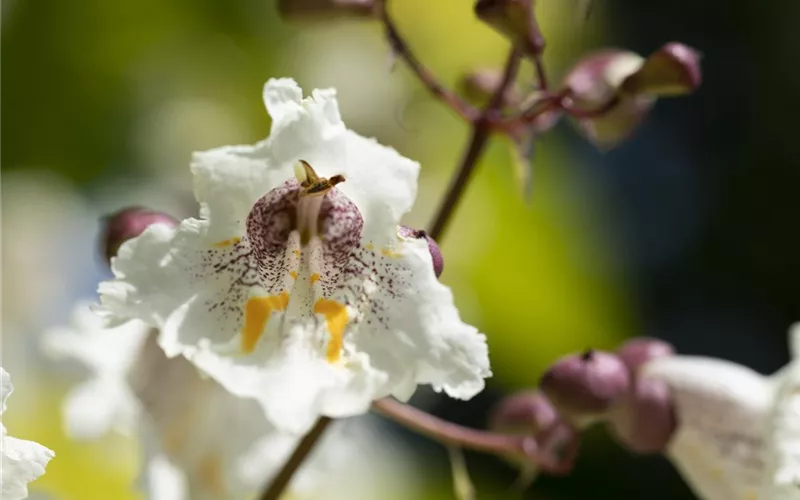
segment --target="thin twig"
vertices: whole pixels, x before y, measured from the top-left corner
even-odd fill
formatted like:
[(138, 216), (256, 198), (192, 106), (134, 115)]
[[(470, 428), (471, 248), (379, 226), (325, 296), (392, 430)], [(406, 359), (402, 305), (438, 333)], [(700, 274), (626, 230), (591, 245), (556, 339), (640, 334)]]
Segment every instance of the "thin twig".
[(387, 39), (396, 55), (402, 58), (423, 84), (433, 95), (444, 102), (464, 119), (469, 122), (475, 121), (480, 114), (479, 110), (464, 100), (455, 93), (440, 84), (432, 72), (420, 63), (399, 33), (388, 11), (387, 0), (378, 0), (376, 4), (377, 12), (385, 27)]
[(373, 402), (373, 410), (398, 423), (448, 446), (454, 446), (497, 455), (511, 457), (532, 463), (544, 470), (554, 474), (562, 474), (571, 471), (572, 463), (560, 463), (551, 461), (538, 455), (539, 448), (536, 438), (532, 436), (503, 434), (465, 427), (439, 418), (409, 405), (401, 403), (390, 397)]
[(317, 421), (309, 433), (305, 435), (295, 449), (292, 455), (283, 466), (280, 471), (260, 496), (260, 500), (278, 500), (282, 495), (289, 484), (294, 474), (300, 467), (309, 454), (310, 454), (321, 437), (332, 421), (330, 417), (321, 417)]
[(512, 47), (507, 60), (502, 81), (478, 118), (473, 121), (473, 130), (466, 150), (459, 165), (456, 176), (451, 182), (446, 195), (436, 215), (428, 233), (434, 240), (440, 240), (443, 233), (464, 191), (491, 134), (494, 122), (504, 103), (504, 99), (518, 72), (521, 59), (520, 51)]
[(548, 80), (543, 60), (543, 55), (546, 43), (544, 36), (541, 30), (534, 12), (535, 6), (533, 0), (526, 3), (528, 26), (528, 40), (529, 50), (531, 53), (538, 82), (538, 90), (543, 91), (548, 91)]

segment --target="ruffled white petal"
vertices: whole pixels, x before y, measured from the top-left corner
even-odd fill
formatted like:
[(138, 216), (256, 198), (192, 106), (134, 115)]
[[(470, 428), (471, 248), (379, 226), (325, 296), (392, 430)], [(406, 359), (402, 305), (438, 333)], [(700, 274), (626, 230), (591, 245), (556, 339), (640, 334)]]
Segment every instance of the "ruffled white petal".
[(16, 500), (26, 498), (28, 494), (27, 484), (44, 474), (46, 465), (54, 456), (54, 452), (43, 446), (32, 441), (22, 440), (5, 435), (4, 427), (2, 433), (2, 463), (0, 467), (0, 497), (4, 500)]
[(764, 449), (763, 436), (766, 424), (766, 417), (775, 393), (773, 384), (765, 377), (745, 367), (727, 361), (703, 357), (677, 356), (653, 360), (645, 366), (642, 373), (645, 377), (663, 380), (670, 387), (676, 409), (678, 427), (668, 449), (668, 455), (698, 496), (707, 500), (745, 500), (757, 495), (763, 471), (762, 454)]
[[(0, 497), (4, 500), (19, 500), (28, 497), (27, 484), (44, 474), (46, 465), (55, 456), (54, 452), (36, 442), (19, 439), (9, 436), (4, 425), (0, 422)], [(4, 413), (6, 409), (6, 401), (14, 389), (8, 373), (0, 366), (0, 409)]]
[(139, 414), (139, 405), (131, 393), (129, 387), (121, 381), (117, 382), (96, 378), (79, 385), (70, 391), (63, 404), (63, 412), (67, 434), (72, 438), (90, 440), (98, 439), (113, 430), (125, 434), (131, 434), (136, 425)]
[(425, 239), (403, 238), (395, 250), (370, 252), (359, 256), (370, 276), (356, 275), (350, 280), (350, 289), (372, 294), (368, 302), (362, 324), (368, 323), (371, 327), (355, 330), (352, 339), (354, 349), (368, 354), (374, 367), (389, 374), (387, 392), (404, 401), (409, 398), (418, 384), (431, 384), (436, 391), (444, 390), (451, 397), (469, 399), (484, 388), (484, 378), (491, 376), (486, 338), (474, 328), (462, 322), (454, 305), (451, 291), (439, 282), (434, 273), (432, 259)]
[(41, 344), (44, 353), (54, 359), (76, 361), (89, 371), (89, 379), (70, 391), (63, 405), (66, 428), (71, 437), (79, 439), (97, 439), (113, 429), (123, 433), (131, 433), (139, 416), (139, 406), (129, 387), (126, 377), (139, 357), (141, 349), (152, 328), (143, 323), (135, 320), (113, 328), (106, 328), (102, 319), (90, 310), (89, 304), (80, 304), (75, 308), (70, 326), (54, 328), (42, 337)]
[(794, 359), (788, 366), (775, 375), (775, 382), (778, 387), (774, 406), (770, 414), (766, 437), (765, 474), (763, 485), (762, 497), (771, 500), (800, 500), (800, 351), (800, 323), (792, 327), (789, 337), (790, 351)]
[(315, 90), (311, 97), (303, 99), (300, 87), (292, 79), (272, 79), (264, 86), (264, 101), (272, 119), (271, 137), (255, 145), (224, 147), (195, 154), (192, 165), (197, 199), (201, 204), (201, 216), (209, 221), (210, 238), (221, 240), (242, 235), (247, 214), (258, 198), (293, 176), (293, 165), (300, 159), (308, 161), (322, 178), (342, 173), (347, 181), (338, 187), (357, 205), (364, 219), (364, 237), (380, 246), (393, 239), (393, 232), (403, 214), (410, 210), (416, 195), (416, 186), (419, 164), (403, 157), (394, 150), (346, 129), (340, 117), (334, 90)]
[(372, 368), (366, 356), (357, 355), (340, 364), (330, 364), (321, 355), (318, 346), (327, 332), (319, 325), (311, 331), (304, 323), (290, 327), (284, 338), (279, 340), (278, 332), (267, 332), (268, 341), (261, 344), (256, 352), (246, 360), (216, 352), (206, 345), (202, 345), (196, 350), (187, 348), (186, 356), (205, 372), (214, 378), (235, 395), (255, 399), (261, 404), (269, 420), (278, 427), (290, 432), (302, 433), (308, 429), (319, 415), (342, 417), (366, 413), (377, 392), (387, 379), (387, 375)]
[(168, 457), (161, 453), (156, 453), (146, 458), (143, 482), (144, 482), (144, 490), (147, 494), (147, 498), (154, 500), (188, 500), (186, 478), (180, 468), (171, 462)]
[(7, 408), (6, 402), (8, 398), (13, 391), (13, 386), (11, 382), (10, 375), (5, 370), (0, 367), (0, 415), (4, 414)]

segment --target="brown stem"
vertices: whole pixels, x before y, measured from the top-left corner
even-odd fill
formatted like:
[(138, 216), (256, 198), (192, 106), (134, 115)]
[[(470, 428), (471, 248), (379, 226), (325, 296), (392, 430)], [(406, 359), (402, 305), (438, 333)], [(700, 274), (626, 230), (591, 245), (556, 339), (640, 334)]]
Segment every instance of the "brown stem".
[(289, 484), (294, 474), (299, 468), (314, 448), (318, 441), (332, 421), (330, 417), (320, 417), (308, 434), (304, 436), (280, 471), (260, 496), (260, 500), (278, 500), (281, 496)]
[(539, 456), (539, 444), (534, 436), (503, 434), (465, 427), (439, 418), (409, 405), (401, 403), (390, 397), (373, 402), (373, 410), (398, 423), (445, 445), (461, 447), (491, 454), (508, 456), (534, 464), (551, 473), (564, 473), (571, 469), (572, 463), (562, 463), (551, 461)]
[(388, 11), (387, 4), (388, 0), (378, 0), (376, 4), (377, 13), (384, 25), (389, 43), (397, 56), (402, 58), (423, 84), (433, 95), (444, 102), (464, 119), (469, 122), (475, 121), (480, 114), (478, 110), (456, 94), (440, 84), (432, 72), (422, 65), (410, 49), (398, 31)]
[(516, 48), (512, 48), (507, 60), (502, 81), (477, 119), (473, 121), (472, 133), (466, 150), (459, 165), (456, 176), (451, 182), (444, 200), (436, 214), (433, 222), (428, 233), (435, 240), (440, 240), (464, 191), (490, 136), (496, 116), (502, 108), (508, 89), (513, 83), (519, 69), (521, 54)]
[(534, 12), (535, 6), (533, 0), (526, 3), (528, 26), (528, 43), (538, 82), (538, 87), (540, 91), (548, 91), (548, 80), (543, 61), (543, 54), (546, 43), (544, 36), (541, 30)]

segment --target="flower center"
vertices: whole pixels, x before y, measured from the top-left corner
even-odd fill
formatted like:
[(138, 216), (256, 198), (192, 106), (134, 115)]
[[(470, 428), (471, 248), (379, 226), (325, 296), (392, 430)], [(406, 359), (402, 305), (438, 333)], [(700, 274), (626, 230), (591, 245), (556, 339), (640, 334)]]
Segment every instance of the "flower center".
[(241, 332), (241, 350), (248, 353), (253, 351), (274, 313), (283, 312), (282, 325), (294, 319), (312, 318), (316, 315), (324, 319), (328, 333), (326, 357), (329, 362), (337, 362), (341, 356), (344, 332), (350, 318), (346, 305), (331, 298), (339, 287), (340, 278), (351, 258), (352, 253), (360, 243), (363, 220), (356, 206), (334, 186), (346, 180), (340, 175), (324, 178), (319, 177), (308, 163), (301, 161), (295, 171), (297, 179), (289, 181), (269, 192), (256, 202), (247, 218), (247, 238), (251, 246), (259, 278), (244, 305), (244, 326)]

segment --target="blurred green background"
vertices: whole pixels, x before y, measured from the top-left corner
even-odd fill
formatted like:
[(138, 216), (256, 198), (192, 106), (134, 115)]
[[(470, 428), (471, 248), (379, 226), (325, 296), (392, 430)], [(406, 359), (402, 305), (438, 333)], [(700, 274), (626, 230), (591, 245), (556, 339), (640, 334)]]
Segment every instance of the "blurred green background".
[[(611, 348), (627, 336), (648, 334), (669, 338), (683, 351), (718, 354), (770, 372), (785, 360), (784, 334), (790, 321), (800, 319), (796, 187), (800, 177), (788, 114), (798, 80), (797, 32), (788, 25), (790, 1), (753, 9), (747, 2), (598, 2), (588, 23), (579, 22), (578, 2), (546, 0), (537, 8), (549, 44), (545, 57), (552, 77), (559, 77), (584, 50), (617, 44), (647, 54), (668, 40), (678, 39), (704, 51), (706, 80), (698, 96), (660, 103), (652, 117), (630, 142), (607, 154), (597, 153), (565, 125), (543, 138), (536, 151), (533, 198), (527, 203), (518, 193), (508, 144), (493, 141), (442, 245), (447, 267), (441, 280), (452, 286), (463, 316), (488, 334), (494, 373), (489, 390), (471, 403), (453, 403), (423, 392), (418, 400), (453, 420), (481, 427), (492, 404), (505, 393), (534, 385), (549, 363), (561, 355), (589, 347)], [(292, 76), (306, 89), (336, 86), (345, 123), (363, 135), (373, 136), (422, 164), (420, 196), (406, 223), (423, 228), (435, 209), (467, 139), (467, 127), (423, 90), (400, 62), (389, 72), (388, 49), (377, 24), (343, 21), (289, 25), (278, 18), (274, 1), (138, 0), (103, 1), (7, 0), (2, 5), (2, 85), (3, 363), (18, 387), (5, 418), (12, 435), (39, 441), (58, 452), (46, 473), (32, 488), (65, 499), (137, 498), (128, 488), (138, 468), (135, 444), (117, 436), (92, 444), (68, 442), (61, 429), (59, 406), (69, 382), (37, 353), (37, 337), (46, 327), (65, 322), (74, 300), (93, 297), (95, 285), (105, 272), (96, 254), (100, 215), (136, 203), (184, 216), (195, 214), (188, 165), (189, 153), (226, 144), (251, 143), (266, 136), (270, 125), (261, 101), (261, 86), (271, 76)], [(470, 68), (501, 65), (508, 43), (473, 17), (470, 1), (395, 0), (391, 9), (413, 49), (451, 87)], [(589, 498), (692, 498), (674, 472), (659, 458), (634, 458), (615, 448), (601, 432), (590, 432), (575, 475), (539, 481), (525, 497), (546, 499)], [(515, 472), (497, 458), (468, 455), (481, 498), (516, 498), (509, 490)], [(415, 450), (434, 497), (450, 497), (445, 450), (398, 430)]]

